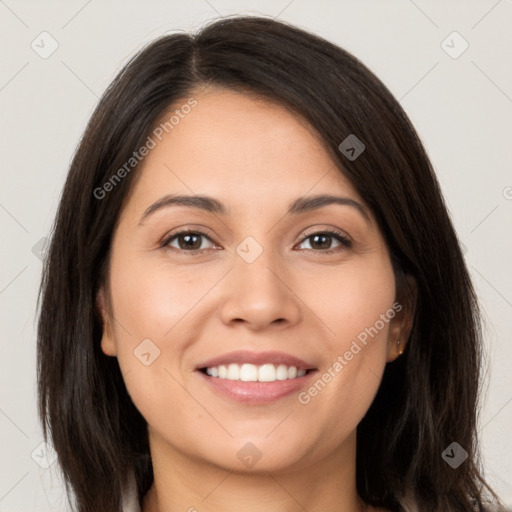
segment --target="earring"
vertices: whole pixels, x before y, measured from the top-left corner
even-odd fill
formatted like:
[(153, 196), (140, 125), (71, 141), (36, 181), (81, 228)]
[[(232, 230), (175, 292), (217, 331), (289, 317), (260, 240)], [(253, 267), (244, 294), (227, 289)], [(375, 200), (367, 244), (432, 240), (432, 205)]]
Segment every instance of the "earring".
[(397, 349), (400, 356), (402, 354), (404, 350), (400, 348), (401, 343), (400, 340), (397, 340)]

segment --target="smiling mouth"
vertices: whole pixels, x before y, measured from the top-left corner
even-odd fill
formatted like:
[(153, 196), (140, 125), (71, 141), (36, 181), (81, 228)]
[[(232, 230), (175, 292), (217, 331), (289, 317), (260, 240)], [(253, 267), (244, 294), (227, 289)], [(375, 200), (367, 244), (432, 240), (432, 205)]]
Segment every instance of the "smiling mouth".
[(266, 363), (262, 365), (240, 364), (231, 363), (223, 365), (196, 368), (196, 372), (215, 393), (231, 402), (247, 405), (268, 405), (277, 401), (293, 395), (308, 386), (318, 369), (296, 367), (279, 364)]
[(241, 364), (233, 363), (228, 364), (201, 368), (198, 370), (210, 377), (232, 381), (251, 382), (261, 382), (259, 383), (293, 380), (298, 379), (316, 370), (301, 368), (291, 365), (266, 363), (262, 365), (256, 365), (248, 363)]

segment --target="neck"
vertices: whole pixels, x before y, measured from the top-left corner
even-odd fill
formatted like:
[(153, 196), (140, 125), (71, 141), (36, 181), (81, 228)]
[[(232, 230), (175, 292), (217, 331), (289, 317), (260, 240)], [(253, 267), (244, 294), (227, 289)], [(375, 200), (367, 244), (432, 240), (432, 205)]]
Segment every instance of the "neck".
[(214, 512), (220, 510), (224, 512), (292, 512), (303, 510), (310, 512), (331, 511), (362, 512), (366, 510), (357, 493), (355, 479), (355, 461), (356, 435), (355, 430), (335, 452), (308, 465), (298, 462), (291, 468), (275, 470), (262, 467), (257, 471), (258, 464), (244, 472), (239, 468), (222, 467), (182, 452), (171, 446), (159, 436), (150, 431), (150, 443), (154, 475), (154, 483), (144, 498), (142, 512)]

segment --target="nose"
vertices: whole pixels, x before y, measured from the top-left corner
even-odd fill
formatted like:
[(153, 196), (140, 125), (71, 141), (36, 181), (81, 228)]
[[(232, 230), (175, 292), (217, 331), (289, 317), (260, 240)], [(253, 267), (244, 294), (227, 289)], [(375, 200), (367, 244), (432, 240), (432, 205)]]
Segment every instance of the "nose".
[(269, 251), (264, 251), (256, 260), (249, 264), (236, 254), (234, 267), (224, 280), (223, 301), (221, 309), (221, 319), (227, 325), (244, 324), (249, 330), (256, 331), (268, 328), (283, 328), (298, 323), (301, 318), (301, 304), (300, 300), (293, 290), (293, 283), (289, 272), (283, 272), (283, 263), (279, 264)]

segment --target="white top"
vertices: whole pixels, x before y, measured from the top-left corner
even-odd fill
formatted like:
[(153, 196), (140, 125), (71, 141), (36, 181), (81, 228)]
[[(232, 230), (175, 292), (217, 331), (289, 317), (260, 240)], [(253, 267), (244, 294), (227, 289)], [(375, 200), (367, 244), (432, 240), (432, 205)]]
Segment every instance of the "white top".
[(142, 512), (138, 500), (138, 496), (134, 472), (132, 472), (130, 477), (130, 481), (128, 486), (123, 494), (122, 503), (122, 512)]

